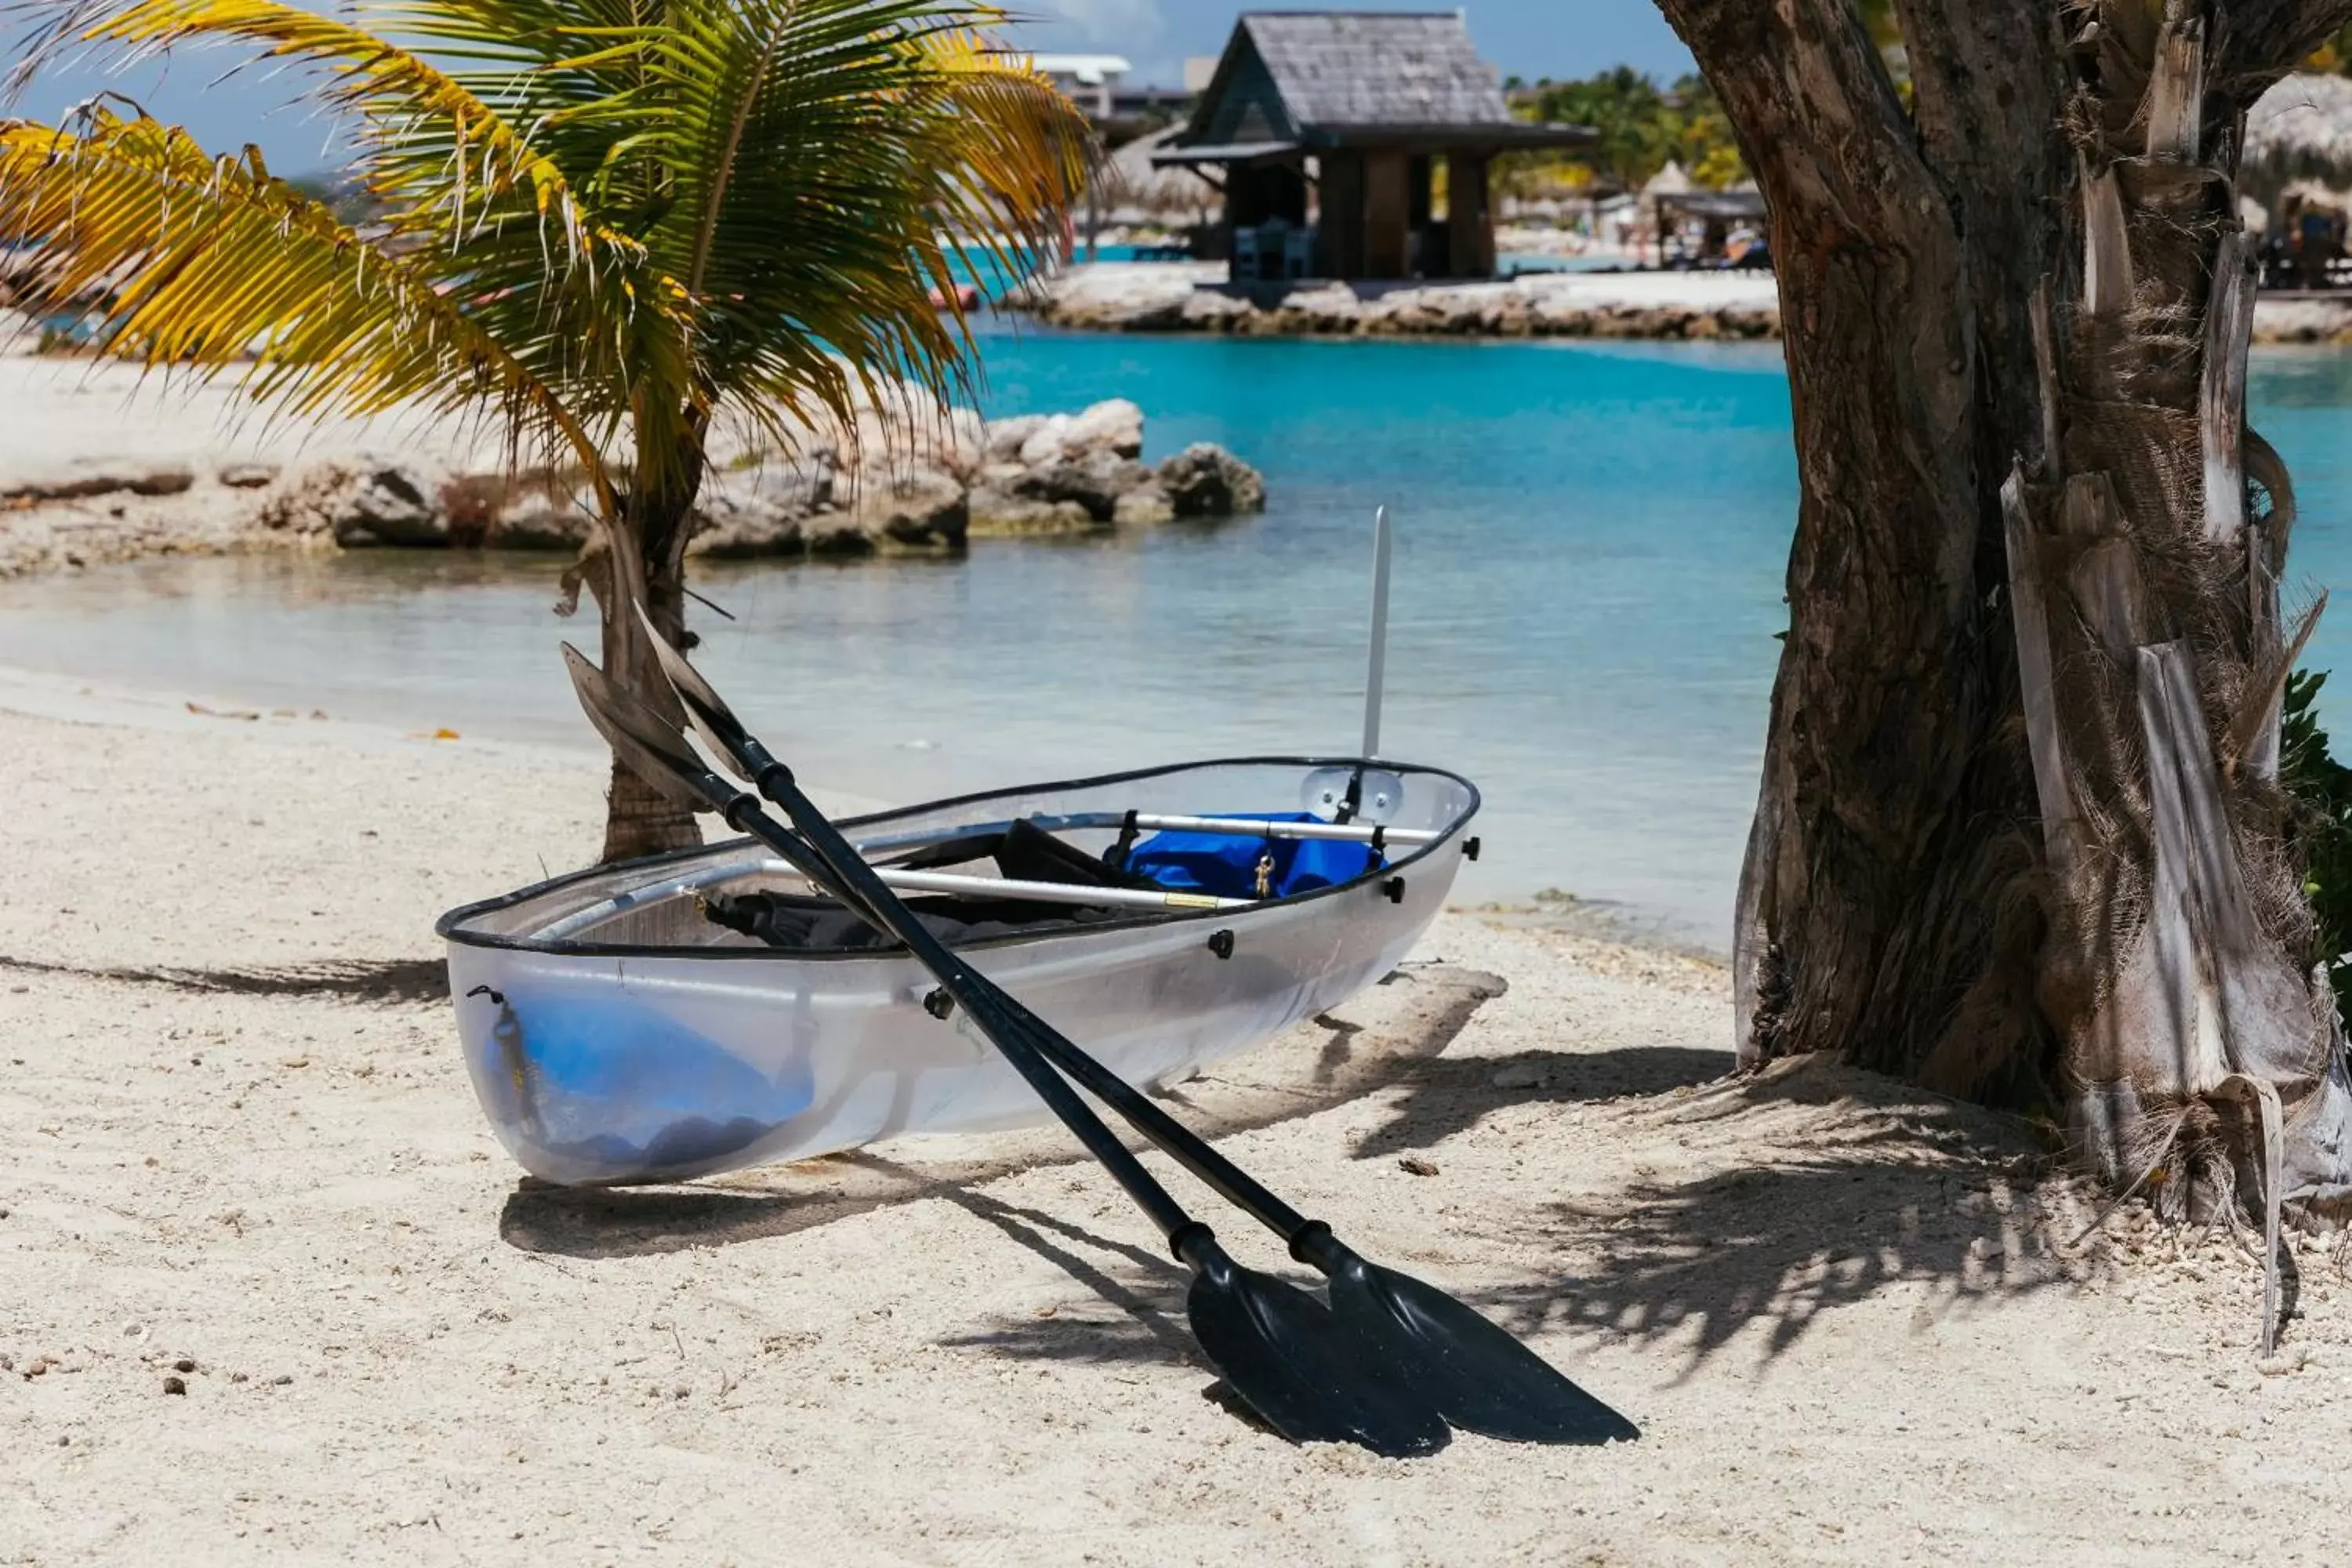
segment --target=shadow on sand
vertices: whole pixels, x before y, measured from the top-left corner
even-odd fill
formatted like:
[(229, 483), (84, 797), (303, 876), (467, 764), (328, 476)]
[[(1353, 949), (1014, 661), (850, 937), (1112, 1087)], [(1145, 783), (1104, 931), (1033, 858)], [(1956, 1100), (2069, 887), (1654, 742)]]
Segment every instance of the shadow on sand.
[(156, 986), (192, 992), (277, 996), (318, 996), (366, 1003), (418, 1004), (445, 1000), (448, 994), (446, 964), (442, 959), (323, 960), (284, 965), (212, 969), (169, 967), (84, 967), (0, 956), (0, 970)]
[(1832, 1063), (1796, 1061), (1634, 1112), (1675, 1137), (1749, 1163), (1694, 1180), (1643, 1183), (1603, 1201), (1545, 1205), (1537, 1225), (1558, 1266), (1553, 1276), (1471, 1291), (1467, 1299), (1521, 1332), (1562, 1323), (1647, 1341), (1674, 1340), (1686, 1347), (1693, 1368), (1757, 1325), (1767, 1356), (1785, 1352), (1826, 1314), (1905, 1282), (1930, 1287), (1913, 1326), (1923, 1331), (1954, 1304), (2064, 1286), (2100, 1266), (2095, 1256), (2069, 1264), (2051, 1252), (2050, 1236), (2069, 1237), (2090, 1214), (2061, 1184), (2036, 1190), (2051, 1165), (2050, 1152), (2020, 1124), (1973, 1107), (1939, 1102), (1895, 1080)]
[[(1957, 1306), (2060, 1287), (2102, 1266), (2095, 1256), (2070, 1265), (2047, 1255), (2035, 1188), (2045, 1155), (2018, 1130), (1971, 1108), (1937, 1106), (1895, 1081), (1825, 1064), (1753, 1079), (1635, 1092), (1612, 1110), (1625, 1122), (1611, 1137), (1718, 1140), (1726, 1157), (1757, 1163), (1690, 1181), (1644, 1183), (1597, 1202), (1545, 1204), (1518, 1213), (1517, 1248), (1551, 1260), (1539, 1273), (1503, 1281), (1454, 1267), (1422, 1269), (1408, 1257), (1381, 1258), (1427, 1276), (1522, 1335), (1563, 1328), (1679, 1349), (1687, 1375), (1738, 1337), (1761, 1328), (1753, 1348), (1770, 1358), (1785, 1352), (1828, 1315), (1898, 1285), (1927, 1285), (1912, 1327), (1924, 1332)], [(949, 1342), (1026, 1360), (1076, 1361), (1173, 1358), (1159, 1327), (1181, 1317), (1183, 1274), (1150, 1256), (1106, 1283), (1098, 1270), (1063, 1267), (1124, 1310), (1033, 1321), (1005, 1320)], [(1565, 1078), (1540, 1091), (1446, 1084), (1445, 1120), (1460, 1125), (1541, 1092), (1555, 1100), (1580, 1097)], [(1682, 1079), (1708, 1051), (1609, 1052), (1604, 1081)], [(991, 1216), (1010, 1235), (1052, 1227), (1119, 1253), (1127, 1248), (1022, 1210)], [(2082, 1206), (2049, 1228), (2069, 1235), (2090, 1212)], [(1370, 1135), (1367, 1145), (1390, 1146), (1392, 1127)], [(1032, 1247), (1061, 1263), (1060, 1248)]]
[[(1656, 1146), (1659, 1163), (1715, 1168), (1700, 1177), (1641, 1183), (1599, 1199), (1520, 1204), (1495, 1197), (1484, 1225), (1513, 1230), (1511, 1278), (1382, 1259), (1430, 1277), (1521, 1333), (1559, 1327), (1685, 1346), (1693, 1367), (1759, 1323), (1766, 1354), (1780, 1354), (1826, 1314), (1902, 1282), (1928, 1282), (1938, 1303), (2051, 1288), (2083, 1270), (2045, 1256), (2033, 1204), (2046, 1153), (2018, 1124), (1976, 1109), (1937, 1101), (1891, 1079), (1828, 1063), (1786, 1062), (1761, 1075), (1725, 1079), (1726, 1051), (1668, 1046), (1445, 1060), (1441, 1054), (1502, 982), (1435, 967), (1411, 977), (1429, 993), (1378, 1030), (1325, 1017), (1320, 1045), (1238, 1065), (1266, 1076), (1195, 1081), (1171, 1099), (1188, 1121), (1212, 1139), (1304, 1116), (1379, 1089), (1402, 1089), (1389, 1120), (1357, 1141), (1364, 1159), (1433, 1146), (1500, 1112), (1542, 1103), (1591, 1105), (1585, 1124), (1615, 1148)], [(1199, 1360), (1182, 1327), (1187, 1273), (1124, 1224), (1111, 1236), (977, 1191), (1003, 1175), (1079, 1161), (1067, 1139), (1044, 1133), (990, 1141), (990, 1159), (898, 1161), (867, 1150), (685, 1189), (565, 1190), (526, 1182), (509, 1197), (499, 1220), (504, 1240), (528, 1251), (621, 1258), (782, 1237), (891, 1206), (931, 1198), (956, 1204), (1065, 1272), (1095, 1300), (1045, 1319), (994, 1321), (950, 1342), (1012, 1357), (1070, 1361)], [(1203, 1212), (1220, 1228), (1248, 1222)]]
[(1496, 1110), (1543, 1104), (1566, 1104), (1654, 1096), (1723, 1078), (1735, 1065), (1729, 1050), (1680, 1047), (1637, 1047), (1594, 1052), (1529, 1050), (1499, 1057), (1420, 1061), (1405, 1078), (1405, 1094), (1386, 1123), (1357, 1141), (1359, 1157), (1381, 1157), (1430, 1148), (1478, 1124)]

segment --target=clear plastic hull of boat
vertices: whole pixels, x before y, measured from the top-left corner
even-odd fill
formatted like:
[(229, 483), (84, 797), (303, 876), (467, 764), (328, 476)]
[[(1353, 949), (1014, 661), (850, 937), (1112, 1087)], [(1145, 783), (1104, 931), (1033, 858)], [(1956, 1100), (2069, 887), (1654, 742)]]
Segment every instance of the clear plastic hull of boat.
[[(942, 1020), (923, 1005), (936, 981), (903, 951), (801, 952), (767, 948), (702, 920), (688, 886), (757, 886), (763, 850), (740, 841), (562, 879), (444, 917), (451, 985), (472, 1083), (501, 1142), (531, 1174), (562, 1184), (661, 1182), (833, 1152), (908, 1132), (979, 1132), (1045, 1121), (1043, 1103), (960, 1008)], [(1442, 909), (1462, 858), (1476, 791), (1444, 772), (1381, 763), (1378, 814), (1389, 827), (1436, 834), (1344, 885), (1250, 906), (1018, 933), (959, 945), (977, 968), (1129, 1081), (1158, 1085), (1265, 1041), (1391, 971)], [(1291, 813), (1328, 792), (1339, 763), (1286, 760), (1207, 763), (911, 807), (842, 825), (875, 860), (887, 859), (891, 844), (1011, 820), (1147, 813), (1233, 816)], [(1064, 831), (1088, 849), (1110, 844), (1115, 827)]]

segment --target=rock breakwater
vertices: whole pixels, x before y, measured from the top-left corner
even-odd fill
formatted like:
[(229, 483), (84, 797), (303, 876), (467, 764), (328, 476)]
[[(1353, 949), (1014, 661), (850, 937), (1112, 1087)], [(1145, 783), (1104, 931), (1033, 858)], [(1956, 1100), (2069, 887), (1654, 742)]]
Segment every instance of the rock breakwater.
[[(1709, 340), (1766, 339), (1779, 336), (1779, 297), (1773, 277), (1765, 272), (1542, 272), (1491, 281), (1419, 283), (1307, 283), (1226, 288), (1223, 264), (1099, 263), (1074, 268), (1006, 300), (1004, 306), (1057, 326), (1086, 330), (1255, 335)], [(2265, 296), (2257, 302), (2254, 329), (2257, 341), (2277, 343), (2352, 342), (2352, 291), (2345, 297)]]
[[(164, 402), (140, 389), (129, 366), (0, 355), (0, 394), (37, 415), (15, 440), (0, 440), (0, 576), (175, 553), (383, 548), (579, 550), (591, 537), (591, 515), (575, 475), (541, 469), (514, 472), (493, 445), (425, 421), (384, 427), (321, 426), (262, 437), (236, 432), (224, 393)], [(1142, 462), (1144, 415), (1133, 403), (1111, 399), (1078, 413), (985, 421), (969, 408), (919, 416), (866, 408), (855, 430), (808, 436), (787, 453), (742, 446), (718, 452), (698, 502), (690, 554), (718, 559), (856, 557), (959, 552), (972, 536), (1102, 530), (1262, 509), (1265, 486), (1255, 469), (1221, 448), (1196, 445), (1154, 467)]]

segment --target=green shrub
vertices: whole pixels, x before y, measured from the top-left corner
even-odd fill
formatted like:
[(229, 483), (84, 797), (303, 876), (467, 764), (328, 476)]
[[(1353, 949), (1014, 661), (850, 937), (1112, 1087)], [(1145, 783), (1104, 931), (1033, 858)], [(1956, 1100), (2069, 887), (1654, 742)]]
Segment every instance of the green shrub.
[(2300, 671), (2289, 678), (2283, 708), (2281, 781), (2301, 808), (2295, 832), (2306, 859), (2305, 887), (2315, 918), (2314, 962), (2326, 964), (2340, 1012), (2352, 1018), (2352, 770), (2330, 755), (2328, 736), (2319, 724), (2315, 702), (2327, 672)]

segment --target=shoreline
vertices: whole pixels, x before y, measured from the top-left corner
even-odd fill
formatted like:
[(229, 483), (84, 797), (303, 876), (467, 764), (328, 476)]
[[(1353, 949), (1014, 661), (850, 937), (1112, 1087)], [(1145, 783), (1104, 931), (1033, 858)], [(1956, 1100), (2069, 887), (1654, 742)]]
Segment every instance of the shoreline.
[[(1528, 271), (1502, 280), (1230, 285), (1223, 263), (1096, 262), (1074, 267), (1002, 300), (998, 308), (1071, 331), (1285, 337), (1759, 341), (1779, 337), (1778, 289), (1769, 272), (1665, 271)], [(2258, 296), (2253, 340), (2265, 344), (2352, 344), (2352, 289), (2336, 298)]]
[[(179, 686), (0, 662), (0, 716), (14, 714), (63, 724), (114, 728), (163, 736), (217, 735), (245, 731), (277, 742), (404, 754), (461, 747), (494, 758), (555, 771), (573, 771), (583, 763), (597, 771), (590, 796), (601, 800), (602, 771), (609, 753), (583, 724), (571, 739), (516, 735), (498, 726), (457, 720), (460, 729), (339, 713), (304, 702), (254, 699), (249, 691)], [(1687, 921), (1620, 901), (1544, 889), (1470, 901), (1458, 893), (1448, 912), (1570, 942), (1724, 971), (1730, 955), (1692, 936)], [(811, 795), (829, 814), (856, 816), (918, 803), (826, 785), (826, 756), (821, 750), (804, 754), (799, 765), (812, 779)], [(988, 788), (1020, 782), (989, 779)]]
[[(167, 747), (148, 728), (23, 716), (0, 697), (0, 778), (17, 826), (0, 914), (0, 1024), (12, 1042), (0, 1133), (21, 1156), (1, 1170), (0, 1426), (21, 1483), (0, 1497), (0, 1534), (47, 1564), (167, 1560), (201, 1568), (266, 1559), (428, 1564), (772, 1559), (779, 1521), (841, 1563), (1204, 1563), (1615, 1560), (1810, 1564), (1925, 1557), (2092, 1564), (2133, 1552), (2219, 1562), (2252, 1534), (2290, 1556), (2328, 1559), (2334, 1408), (2352, 1382), (2352, 1289), (2311, 1266), (2285, 1357), (2254, 1367), (2261, 1265), (2230, 1240), (2157, 1229), (2134, 1207), (2074, 1249), (2104, 1195), (2057, 1171), (2021, 1123), (1819, 1062), (1727, 1080), (1727, 983), (1718, 969), (1449, 913), (1390, 981), (1179, 1090), (1177, 1109), (1258, 1175), (1380, 1258), (1464, 1295), (1643, 1427), (1640, 1443), (1592, 1449), (1513, 1447), (1469, 1437), (1416, 1462), (1284, 1444), (1234, 1416), (1182, 1329), (1184, 1282), (1106, 1176), (1055, 1131), (914, 1141), (675, 1188), (571, 1193), (526, 1184), (487, 1131), (460, 1062), (430, 922), (440, 910), (573, 862), (593, 843), (599, 769), (581, 758), (189, 720)], [(2247, 1479), (2231, 1510), (2178, 1509), (2182, 1475)], [(1215, 1213), (1237, 1256), (1279, 1268), (1277, 1244)], [(94, 886), (94, 843), (137, 874)]]

